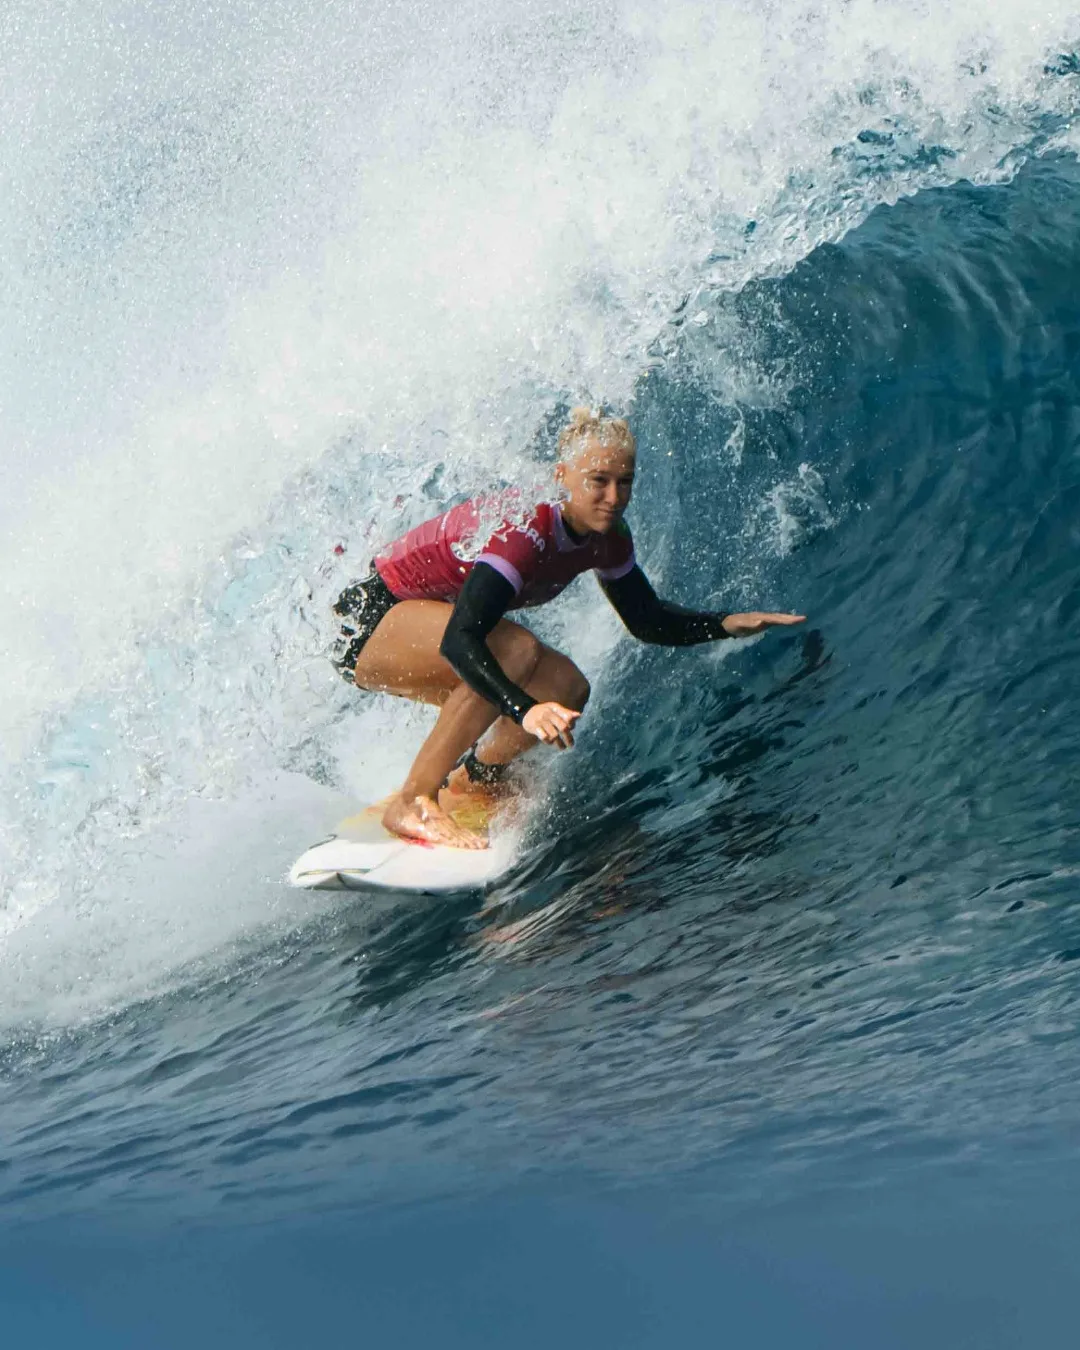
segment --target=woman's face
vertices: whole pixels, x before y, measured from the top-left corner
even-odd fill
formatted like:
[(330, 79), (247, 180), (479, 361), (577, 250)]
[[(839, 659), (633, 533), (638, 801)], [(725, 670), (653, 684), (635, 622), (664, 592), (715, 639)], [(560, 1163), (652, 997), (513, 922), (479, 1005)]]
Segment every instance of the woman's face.
[(618, 523), (630, 502), (635, 469), (635, 452), (627, 447), (606, 445), (601, 438), (592, 435), (581, 442), (572, 457), (557, 464), (554, 476), (565, 492), (561, 511), (571, 528), (580, 533), (607, 533)]

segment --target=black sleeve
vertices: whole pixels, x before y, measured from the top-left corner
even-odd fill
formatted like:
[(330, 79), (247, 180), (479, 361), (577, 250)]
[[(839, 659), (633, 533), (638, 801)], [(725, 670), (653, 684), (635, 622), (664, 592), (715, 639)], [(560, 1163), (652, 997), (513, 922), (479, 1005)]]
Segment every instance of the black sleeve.
[(511, 681), (502, 669), (486, 643), (486, 638), (505, 613), (515, 593), (511, 584), (494, 568), (483, 562), (474, 565), (459, 594), (442, 640), (440, 652), (462, 679), (483, 698), (497, 707), (501, 713), (520, 724), (524, 716), (537, 702)]
[(688, 646), (730, 637), (721, 624), (728, 612), (697, 612), (662, 600), (657, 596), (640, 567), (635, 566), (627, 575), (616, 580), (601, 580), (601, 585), (607, 597), (632, 635), (642, 641), (659, 645)]

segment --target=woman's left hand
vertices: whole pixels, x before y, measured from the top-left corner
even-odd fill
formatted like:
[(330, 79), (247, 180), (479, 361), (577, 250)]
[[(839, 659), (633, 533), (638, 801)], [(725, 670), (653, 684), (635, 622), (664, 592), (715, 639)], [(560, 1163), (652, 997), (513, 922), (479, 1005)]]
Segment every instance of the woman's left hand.
[(730, 613), (723, 621), (723, 627), (730, 637), (744, 637), (758, 634), (771, 626), (788, 626), (805, 621), (805, 616), (795, 614), (767, 612)]

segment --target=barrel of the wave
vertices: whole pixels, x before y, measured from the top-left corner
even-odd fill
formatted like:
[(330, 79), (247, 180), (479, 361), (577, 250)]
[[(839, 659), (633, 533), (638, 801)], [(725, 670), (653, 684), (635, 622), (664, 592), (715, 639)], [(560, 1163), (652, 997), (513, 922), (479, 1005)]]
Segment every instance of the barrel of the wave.
[[(343, 623), (331, 659), (341, 677), (360, 691), (391, 693), (438, 707), (438, 716), (398, 792), (345, 825), (292, 869), (297, 884), (349, 884), (349, 880), (439, 890), (489, 881), (505, 863), (486, 835), (491, 821), (484, 790), (511, 796), (515, 761), (541, 744), (558, 751), (570, 750), (590, 696), (589, 680), (569, 656), (545, 644), (507, 613), (548, 603), (585, 572), (591, 572), (630, 634), (643, 641), (679, 648), (756, 634), (769, 627), (803, 623), (803, 615), (755, 611), (737, 614), (687, 609), (657, 597), (636, 557), (631, 531), (623, 518), (631, 499), (638, 449), (628, 421), (580, 406), (560, 433), (553, 475), (554, 500), (525, 502), (517, 495), (471, 499), (418, 526), (372, 559), (372, 574), (346, 588), (334, 606)], [(419, 863), (418, 842), (430, 855)]]

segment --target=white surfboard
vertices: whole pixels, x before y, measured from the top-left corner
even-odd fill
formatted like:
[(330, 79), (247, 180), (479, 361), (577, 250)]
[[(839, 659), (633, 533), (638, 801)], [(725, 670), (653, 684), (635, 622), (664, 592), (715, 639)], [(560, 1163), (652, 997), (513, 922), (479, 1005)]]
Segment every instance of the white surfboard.
[[(307, 850), (292, 866), (288, 877), (293, 886), (311, 889), (353, 889), (382, 888), (432, 894), (483, 888), (507, 871), (513, 860), (513, 832), (505, 833), (484, 850), (468, 850), (404, 840), (386, 831), (381, 824), (382, 804), (370, 807), (340, 823), (329, 838)], [(485, 829), (492, 812), (478, 803), (469, 810), (451, 813), (473, 829)]]

